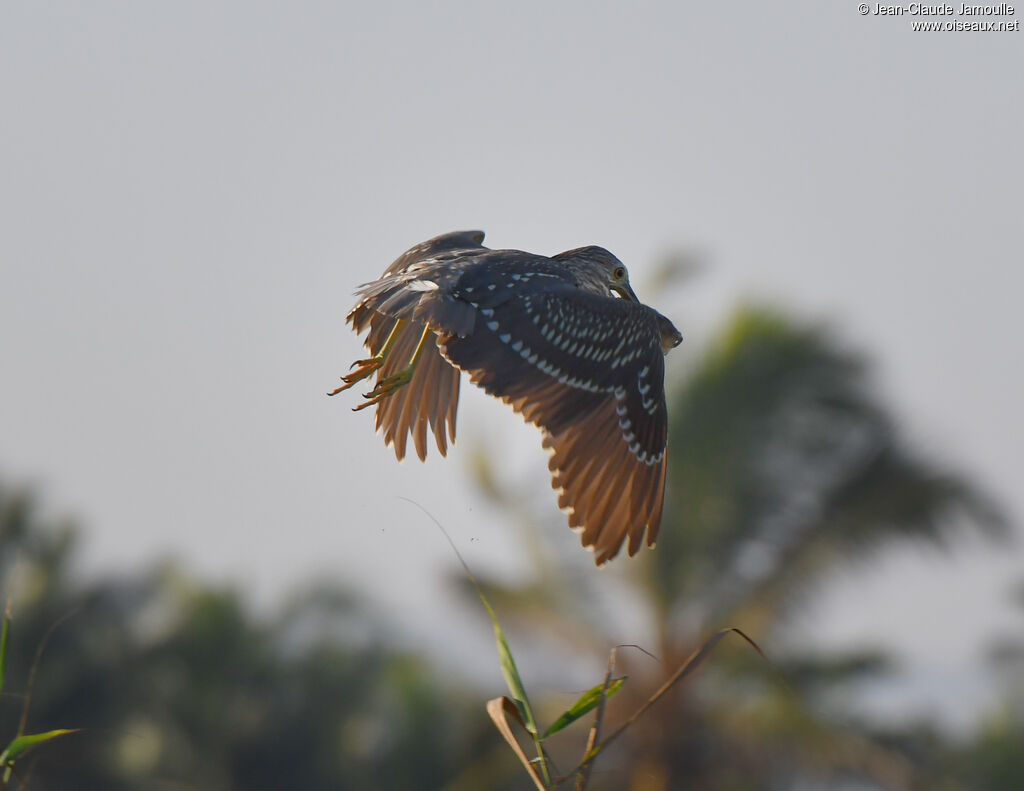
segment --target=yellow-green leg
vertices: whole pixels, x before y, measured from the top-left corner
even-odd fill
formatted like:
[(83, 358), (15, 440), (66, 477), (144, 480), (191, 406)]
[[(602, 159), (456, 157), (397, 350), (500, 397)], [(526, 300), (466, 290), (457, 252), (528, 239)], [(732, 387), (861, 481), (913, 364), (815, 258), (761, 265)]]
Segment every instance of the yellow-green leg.
[(378, 382), (374, 389), (363, 395), (369, 401), (354, 408), (354, 412), (363, 409), (379, 402), (410, 382), (414, 373), (417, 364), (425, 348), (431, 332), (430, 327), (425, 327), (422, 333), (408, 366), (402, 370)]
[(345, 384), (328, 393), (329, 397), (335, 395), (351, 387), (358, 382), (366, 378), (383, 365), (395, 342), (408, 322), (406, 319), (398, 319), (378, 353), (372, 357), (354, 362), (352, 367), (360, 366), (354, 371), (341, 377)]

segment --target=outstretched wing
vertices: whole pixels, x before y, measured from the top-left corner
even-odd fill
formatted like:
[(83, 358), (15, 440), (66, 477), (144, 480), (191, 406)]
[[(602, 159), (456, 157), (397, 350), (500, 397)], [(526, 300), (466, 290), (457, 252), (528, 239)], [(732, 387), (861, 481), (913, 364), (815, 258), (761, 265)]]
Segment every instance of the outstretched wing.
[(375, 312), (393, 319), (406, 319), (438, 325), (457, 330), (472, 323), (472, 313), (464, 304), (448, 298), (451, 282), (457, 278), (460, 270), (454, 263), (490, 252), (481, 245), (485, 234), (481, 231), (463, 231), (444, 234), (415, 246), (404, 253), (390, 265), (379, 279), (362, 285), (357, 291), (360, 300), (346, 318), (358, 333), (364, 330)]
[(569, 513), (569, 524), (581, 532), (582, 545), (594, 549), (599, 566), (617, 554), (627, 537), (629, 554), (636, 554), (646, 536), (648, 545), (654, 544), (660, 523), (666, 468), (667, 413), (664, 395), (664, 360), (657, 312), (641, 304), (581, 290), (549, 273), (546, 266), (476, 268), (462, 277), (451, 292), (478, 311), (475, 326), (469, 334), (441, 334), (438, 339), (439, 351), (454, 365), (468, 372), (472, 382), (505, 401), (544, 432), (544, 444), (551, 454), (552, 486), (559, 491), (559, 505)]
[[(407, 365), (431, 316), (415, 314), (423, 299), (441, 295), (439, 288), (424, 291), (423, 267), (431, 268), (440, 277), (450, 276), (450, 261), (459, 256), (481, 252), (484, 233), (480, 231), (465, 231), (445, 234), (411, 248), (391, 264), (379, 280), (361, 287), (359, 301), (347, 318), (357, 333), (369, 330), (364, 344), (372, 356), (379, 353), (399, 318), (408, 322), (376, 376), (378, 382), (396, 373)], [(383, 433), (385, 445), (392, 446), (399, 461), (405, 457), (408, 437), (412, 437), (418, 457), (425, 461), (427, 450), (427, 431), (429, 426), (442, 457), (446, 454), (449, 440), (455, 441), (455, 423), (459, 394), (459, 372), (439, 354), (435, 339), (430, 337), (410, 382), (376, 406), (376, 428)], [(472, 322), (472, 313), (463, 305), (455, 305), (454, 314)]]

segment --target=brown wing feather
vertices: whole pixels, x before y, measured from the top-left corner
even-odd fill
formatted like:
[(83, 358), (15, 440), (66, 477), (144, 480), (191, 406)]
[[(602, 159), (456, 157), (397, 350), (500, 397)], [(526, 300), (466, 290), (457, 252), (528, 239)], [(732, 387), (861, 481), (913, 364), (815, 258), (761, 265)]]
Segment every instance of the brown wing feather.
[[(628, 553), (633, 556), (641, 547), (646, 532), (646, 544), (653, 546), (659, 528), (665, 481), (666, 461), (664, 454), (656, 464), (639, 463), (618, 435), (614, 399), (577, 424), (558, 435), (545, 434), (544, 445), (551, 455), (549, 467), (552, 473), (552, 487), (559, 491), (559, 505), (569, 512), (570, 525), (582, 529), (581, 542), (595, 552), (595, 559), (599, 566), (616, 555), (628, 536)], [(614, 432), (607, 431), (609, 425), (615, 428)]]
[(635, 555), (645, 540), (652, 545), (658, 530), (664, 493), (667, 423), (663, 389), (663, 354), (656, 314), (640, 305), (589, 294), (550, 291), (532, 300), (550, 300), (539, 321), (532, 320), (530, 305), (515, 299), (492, 303), (469, 337), (440, 333), (437, 346), (448, 361), (469, 373), (470, 381), (509, 404), (528, 421), (544, 429), (544, 445), (552, 455), (549, 464), (560, 507), (567, 512), (569, 524), (580, 532), (583, 545), (593, 549), (599, 566), (616, 555), (628, 537), (628, 552)]
[[(357, 333), (369, 329), (366, 345), (375, 356), (382, 348), (397, 320), (405, 322), (376, 378), (378, 382), (406, 368), (425, 326), (437, 333), (452, 334), (462, 337), (472, 334), (477, 325), (481, 306), (471, 295), (475, 286), (495, 299), (498, 278), (503, 290), (517, 278), (547, 278), (568, 285), (558, 274), (561, 270), (546, 258), (517, 251), (489, 251), (482, 247), (483, 234), (474, 230), (443, 235), (410, 249), (396, 260), (379, 279), (359, 288), (360, 300), (347, 317)], [(437, 353), (436, 341), (431, 337), (409, 384), (379, 402), (375, 421), (387, 444), (392, 445), (399, 460), (405, 457), (409, 434), (420, 458), (425, 458), (427, 426), (432, 428), (439, 451), (444, 455), (449, 441), (454, 442), (459, 383), (458, 371)], [(548, 426), (574, 418), (571, 408), (559, 416), (548, 415)], [(529, 419), (533, 420), (531, 403), (523, 402)]]
[[(404, 460), (410, 433), (419, 459), (425, 460), (427, 453), (427, 427), (431, 427), (439, 452), (445, 457), (448, 447), (445, 431), (454, 443), (455, 431), (454, 423), (457, 411), (459, 371), (450, 365), (439, 353), (435, 338), (429, 338), (410, 383), (376, 405), (376, 429), (384, 434), (385, 444), (393, 447), (398, 460)], [(407, 366), (424, 327), (417, 322), (409, 322), (395, 342), (384, 364), (376, 373), (378, 382)], [(371, 355), (378, 354), (396, 322), (389, 317), (373, 312), (365, 317), (364, 324), (370, 328), (365, 344)]]
[[(478, 230), (445, 234), (413, 247), (391, 264), (380, 279), (360, 288), (361, 299), (347, 317), (356, 333), (368, 330), (365, 344), (371, 355), (380, 353), (398, 318), (407, 321), (384, 363), (375, 374), (377, 383), (408, 366), (425, 325), (437, 330), (435, 319), (444, 318), (446, 331), (457, 331), (473, 321), (475, 311), (467, 304), (441, 298), (442, 290), (435, 284), (417, 288), (418, 273), (425, 266), (441, 280), (452, 275), (442, 258), (481, 252), (484, 234)], [(459, 391), (459, 372), (439, 354), (435, 338), (431, 337), (423, 351), (410, 382), (376, 405), (376, 428), (383, 432), (385, 443), (393, 447), (398, 460), (404, 459), (410, 434), (419, 459), (425, 460), (427, 452), (427, 429), (431, 429), (441, 456), (446, 455), (449, 442), (454, 443)]]

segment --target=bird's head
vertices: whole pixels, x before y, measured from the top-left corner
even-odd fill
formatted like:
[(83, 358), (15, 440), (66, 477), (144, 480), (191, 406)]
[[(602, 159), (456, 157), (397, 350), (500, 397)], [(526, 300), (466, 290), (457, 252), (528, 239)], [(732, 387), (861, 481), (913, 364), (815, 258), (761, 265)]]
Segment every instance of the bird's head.
[(624, 264), (608, 250), (594, 245), (564, 252), (552, 257), (572, 267), (580, 279), (580, 285), (585, 288), (603, 293), (609, 293), (634, 302), (640, 302), (630, 285), (628, 271)]

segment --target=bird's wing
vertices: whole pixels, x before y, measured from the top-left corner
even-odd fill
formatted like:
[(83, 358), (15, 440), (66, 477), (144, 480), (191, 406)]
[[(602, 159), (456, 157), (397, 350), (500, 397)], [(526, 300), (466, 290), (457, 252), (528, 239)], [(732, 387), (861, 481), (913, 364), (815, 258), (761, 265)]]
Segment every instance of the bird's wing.
[(473, 322), (473, 315), (463, 304), (446, 299), (450, 283), (458, 277), (461, 261), (473, 260), (479, 254), (489, 252), (481, 244), (485, 234), (481, 231), (462, 231), (444, 234), (410, 248), (393, 262), (379, 279), (363, 284), (357, 291), (360, 299), (347, 317), (356, 332), (361, 333), (370, 323), (371, 318), (376, 312), (389, 317), (415, 320), (435, 326), (440, 318), (449, 330), (460, 331)]
[[(459, 397), (460, 372), (449, 364), (439, 353), (435, 339), (430, 336), (409, 383), (378, 403), (376, 407), (376, 429), (382, 433), (386, 446), (392, 446), (399, 462), (405, 458), (408, 438), (411, 434), (416, 452), (421, 461), (426, 459), (428, 426), (433, 434), (440, 454), (446, 456), (449, 439), (454, 444), (456, 433), (456, 416)], [(377, 383), (397, 373), (408, 365), (425, 325), (419, 322), (411, 322), (398, 338), (384, 364), (376, 373)], [(395, 323), (395, 319), (373, 312), (368, 319), (370, 330), (364, 343), (372, 356), (379, 352)]]
[[(535, 273), (537, 278), (555, 276), (550, 273), (560, 271), (549, 259), (517, 251), (491, 251), (481, 246), (483, 232), (471, 231), (443, 235), (410, 249), (396, 260), (379, 279), (359, 288), (360, 300), (347, 317), (358, 334), (369, 329), (365, 344), (371, 355), (378, 355), (398, 320), (406, 321), (383, 366), (376, 372), (378, 384), (407, 366), (425, 328), (437, 333), (465, 335), (473, 331), (479, 314), (472, 302), (459, 297), (458, 283), (471, 292), (475, 281), (487, 292), (487, 285), (501, 278), (503, 292), (510, 273)], [(409, 383), (378, 403), (376, 410), (376, 426), (399, 460), (404, 459), (409, 434), (421, 461), (426, 458), (428, 425), (432, 431), (441, 454), (446, 455), (448, 437), (454, 442), (460, 373), (440, 356), (434, 337), (429, 337)]]
[[(372, 356), (378, 354), (399, 318), (409, 321), (376, 376), (377, 383), (408, 366), (419, 338), (432, 317), (415, 315), (421, 303), (442, 296), (439, 287), (430, 287), (422, 277), (423, 266), (442, 277), (453, 260), (486, 251), (481, 245), (485, 234), (481, 231), (461, 231), (441, 235), (409, 249), (391, 264), (381, 278), (360, 288), (360, 300), (347, 318), (357, 333), (369, 330), (364, 344)], [(429, 338), (409, 384), (378, 403), (376, 410), (376, 428), (384, 434), (385, 444), (393, 447), (398, 461), (404, 458), (410, 434), (419, 458), (425, 461), (427, 450), (427, 428), (431, 429), (441, 456), (446, 455), (448, 441), (455, 441), (455, 423), (459, 394), (459, 373), (440, 356), (434, 338)], [(457, 329), (464, 322), (473, 320), (472, 312), (464, 305), (454, 303), (446, 317)], [(432, 306), (434, 313), (447, 306), (437, 304)]]
[(422, 261), (454, 251), (486, 250), (482, 245), (485, 235), (483, 231), (475, 230), (450, 232), (438, 236), (412, 247), (396, 259), (385, 271), (384, 276), (397, 274)]
[(630, 555), (638, 551), (646, 531), (648, 545), (653, 545), (659, 527), (664, 493), (667, 413), (664, 395), (664, 361), (656, 312), (642, 304), (583, 291), (556, 279), (506, 280), (507, 270), (489, 282), (482, 272), (474, 273), (471, 293), (460, 280), (457, 297), (470, 300), (478, 316), (473, 332), (465, 336), (441, 334), (438, 339), (439, 350), (454, 365), (468, 372), (472, 382), (508, 403), (527, 420), (544, 429), (544, 445), (551, 453), (552, 486), (560, 491), (559, 505), (569, 513), (569, 524), (581, 531), (583, 545), (594, 549), (598, 565), (615, 556), (628, 536)]

